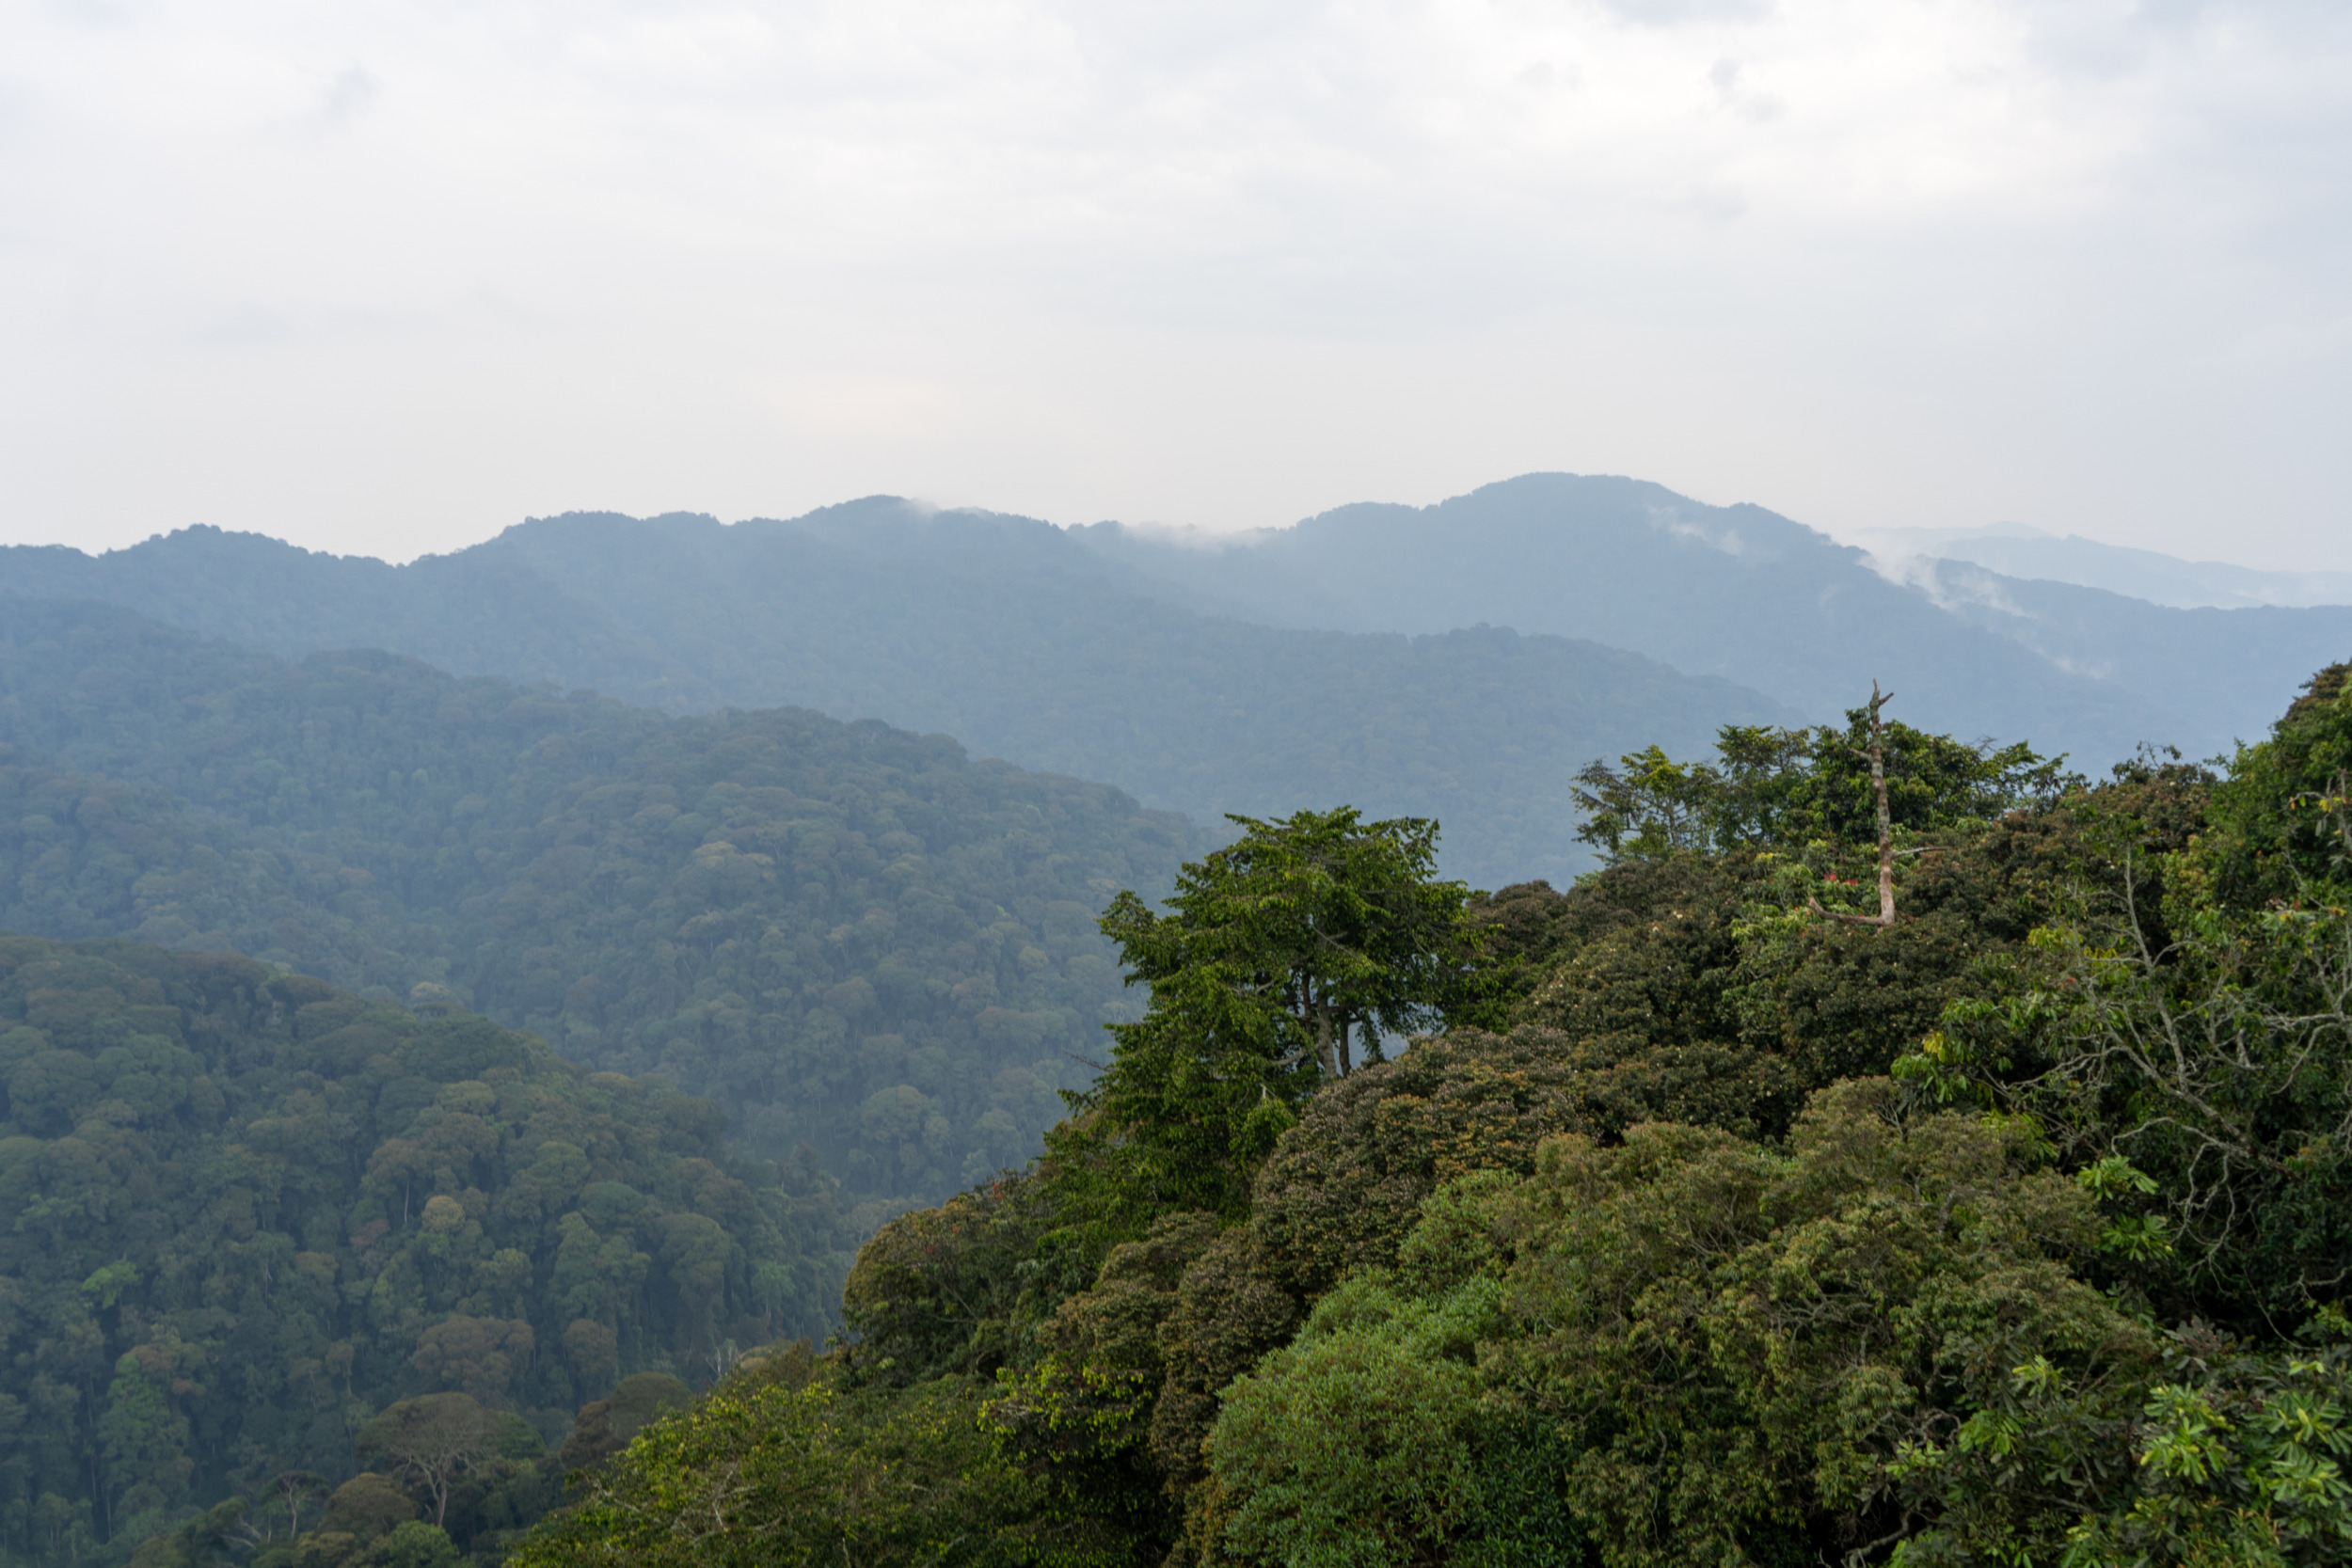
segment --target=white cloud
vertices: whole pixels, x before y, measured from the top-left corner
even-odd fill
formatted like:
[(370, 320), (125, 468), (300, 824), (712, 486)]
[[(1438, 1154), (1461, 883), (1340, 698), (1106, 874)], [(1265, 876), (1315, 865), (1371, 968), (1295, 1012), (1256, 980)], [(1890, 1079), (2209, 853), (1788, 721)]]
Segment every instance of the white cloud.
[(199, 519), (397, 554), (463, 543), (524, 514), (577, 504), (774, 514), (881, 489), (1050, 515), (1252, 527), (1356, 498), (1427, 499), (1534, 467), (1643, 473), (1713, 499), (1754, 499), (1829, 528), (2024, 519), (2187, 553), (2352, 565), (2340, 520), (2352, 314), (2343, 286), (2352, 30), (2336, 7), (1965, 0), (1330, 0), (1327, 3), (1021, 0), (297, 6), (286, 0), (152, 0), (103, 12), (24, 4), (0, 16), (0, 404), (12, 537), (113, 541)]

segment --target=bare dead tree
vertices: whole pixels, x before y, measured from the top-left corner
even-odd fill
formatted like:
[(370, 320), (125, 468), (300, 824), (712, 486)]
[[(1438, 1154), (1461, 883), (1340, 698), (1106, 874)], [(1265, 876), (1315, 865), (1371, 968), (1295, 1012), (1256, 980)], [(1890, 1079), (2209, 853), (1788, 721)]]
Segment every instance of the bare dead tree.
[[(2336, 910), (2288, 911), (2230, 936), (2189, 934), (2159, 948), (2143, 908), (2139, 866), (2126, 858), (2118, 911), (2090, 932), (2075, 930), (2041, 1007), (2043, 1023), (2006, 1026), (1998, 1044), (1974, 1050), (2026, 1053), (2012, 1029), (2047, 1030), (2032, 1051), (2056, 1058), (2047, 1070), (2011, 1082), (1987, 1072), (1984, 1085), (2002, 1110), (2032, 1116), (2065, 1164), (2087, 1165), (2112, 1152), (2160, 1174), (2176, 1252), (2208, 1269), (2231, 1250), (2254, 1244), (2256, 1212), (2282, 1188), (2318, 1189), (2352, 1157), (2352, 919)], [(2340, 1258), (2323, 1252), (2299, 1256), (2296, 1291), (2313, 1300), (2331, 1299), (2348, 1275)]]
[(1875, 803), (1878, 853), (1879, 914), (1872, 916), (1825, 910), (1810, 893), (1807, 900), (1813, 913), (1846, 923), (1890, 928), (1895, 923), (1897, 912), (1893, 879), (1895, 858), (1888, 791), (1883, 757), (1883, 727), (1880, 710), (1895, 695), (1890, 691), (1882, 693), (1874, 677), (1872, 695), (1868, 705), (1869, 742), (1864, 753), (1869, 762)]
[[(324, 1499), (329, 1491), (323, 1477), (313, 1472), (290, 1469), (279, 1472), (269, 1482), (269, 1490), (275, 1493), (288, 1518), (282, 1540), (292, 1542), (302, 1534), (301, 1514), (306, 1502)], [(257, 1549), (280, 1540), (278, 1532), (247, 1516), (239, 1519), (234, 1537), (246, 1549)]]
[(398, 1402), (361, 1430), (354, 1444), (364, 1458), (383, 1461), (396, 1476), (422, 1488), (433, 1504), (435, 1525), (445, 1526), (447, 1507), (453, 1490), (464, 1474), (495, 1459), (501, 1432), (499, 1417), (463, 1393), (437, 1393)]

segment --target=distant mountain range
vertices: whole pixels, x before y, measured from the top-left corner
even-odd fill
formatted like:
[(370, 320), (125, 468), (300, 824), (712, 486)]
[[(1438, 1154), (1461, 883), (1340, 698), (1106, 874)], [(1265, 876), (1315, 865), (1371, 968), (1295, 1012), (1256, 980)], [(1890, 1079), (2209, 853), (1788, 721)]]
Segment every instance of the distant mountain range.
[(2352, 572), (2261, 570), (2219, 562), (2191, 561), (2150, 550), (2110, 545), (2071, 534), (2060, 537), (2013, 524), (1969, 530), (1888, 529), (1850, 533), (1849, 541), (1869, 551), (1883, 571), (1900, 578), (1915, 560), (1969, 563), (2007, 577), (2101, 589), (2172, 608), (2302, 608), (2352, 605)]
[(1178, 809), (1216, 829), (1220, 813), (1274, 814), (1346, 802), (1378, 815), (1434, 815), (1444, 826), (1445, 865), (1482, 886), (1539, 876), (1562, 881), (1589, 863), (1575, 839), (1571, 775), (1587, 762), (1658, 740), (1682, 755), (1705, 752), (1722, 723), (1793, 721), (1799, 711), (1730, 679), (1684, 674), (1650, 657), (1579, 640), (1471, 626), (1414, 636), (1270, 627), (1172, 603), (1166, 585), (1045, 523), (875, 499), (831, 508), (789, 523), (583, 515), (532, 521), (469, 551), (403, 566), (306, 552), (273, 541), (199, 528), (98, 558), (56, 548), (0, 551), (0, 594), (92, 599), (293, 658), (322, 648), (385, 647), (449, 671), (595, 690), (677, 713), (796, 705), (953, 736), (979, 752), (1125, 787), (1149, 805)]
[(1078, 531), (1097, 549), (1163, 581), (1171, 596), (1227, 606), (1279, 625), (1409, 631), (1487, 620), (1531, 633), (1575, 635), (1643, 653), (1685, 671), (1740, 680), (1822, 719), (1854, 704), (1874, 675), (1898, 691), (1907, 721), (1964, 736), (2026, 739), (2098, 769), (2147, 739), (2206, 755), (2265, 730), (2276, 693), (2352, 651), (2352, 608), (2183, 610), (2087, 588), (2013, 579), (1979, 567), (1915, 561), (1904, 572), (1757, 506), (1708, 507), (1656, 485), (1622, 478), (1528, 475), (1426, 508), (1361, 504), (1209, 546), (1110, 525)]
[(57, 546), (0, 550), (0, 594), (98, 600), (293, 658), (326, 647), (382, 646), (450, 671), (598, 691), (675, 713), (793, 705), (952, 735), (983, 754), (1109, 783), (1204, 821), (1349, 801), (1375, 813), (1438, 816), (1448, 868), (1485, 886), (1581, 869), (1568, 780), (1582, 764), (1656, 740), (1679, 756), (1702, 753), (1721, 723), (1830, 720), (1883, 682), (1907, 722), (1973, 737), (2025, 738), (2094, 770), (2152, 740), (2203, 755), (2262, 732), (2281, 691), (2352, 649), (2352, 609), (2189, 610), (1929, 559), (1899, 569), (1758, 506), (1712, 507), (1631, 479), (1530, 474), (1434, 506), (1349, 505), (1286, 529), (1204, 542), (1110, 524), (1066, 530), (1024, 518), (870, 498), (785, 521), (580, 514), (528, 521), (476, 547), (399, 567), (199, 527), (95, 558)]

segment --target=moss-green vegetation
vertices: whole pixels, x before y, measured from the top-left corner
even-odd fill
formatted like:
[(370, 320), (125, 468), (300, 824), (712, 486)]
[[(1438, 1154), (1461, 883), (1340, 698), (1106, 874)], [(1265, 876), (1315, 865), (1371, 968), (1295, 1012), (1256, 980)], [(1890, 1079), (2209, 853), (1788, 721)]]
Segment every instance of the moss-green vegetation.
[(126, 934), (177, 948), (238, 951), (392, 1000), (428, 985), (592, 1068), (664, 1077), (727, 1105), (747, 1148), (787, 1160), (802, 1144), (879, 1213), (941, 1196), (1027, 1157), (1102, 1051), (1100, 1025), (1131, 1006), (1095, 916), (1120, 887), (1166, 888), (1192, 841), (1188, 825), (1102, 786), (970, 760), (953, 741), (787, 709), (679, 720), (579, 693), (453, 678), (388, 655), (322, 656), (297, 667), (91, 606), (12, 605), (0, 629), (0, 927), (60, 938)]
[[(1103, 1171), (1153, 1136), (1152, 1098), (1096, 1098), (1086, 1131), (1025, 1172), (893, 1222), (861, 1254), (847, 1292), (851, 1338), (785, 1394), (749, 1377), (632, 1447), (521, 1554), (535, 1568), (607, 1559), (623, 1523), (639, 1550), (742, 1560), (1344, 1565), (1789, 1563), (2315, 1564), (2352, 1561), (2352, 811), (2344, 779), (2352, 697), (2335, 670), (2222, 776), (2148, 757), (2095, 786), (2036, 773), (2038, 759), (1897, 732), (1892, 771), (1919, 788), (1895, 823), (1897, 920), (1868, 925), (1877, 847), (1835, 810), (1758, 820), (1754, 800), (1824, 799), (1821, 735), (1743, 780), (1653, 765), (1607, 779), (1625, 813), (1613, 864), (1565, 892), (1525, 884), (1457, 910), (1511, 1015), (1496, 1028), (1454, 1027), (1347, 1074), (1204, 1012), (1195, 1043), (1252, 1083), (1295, 1071), (1292, 1120), (1260, 1154), (1229, 1138), (1247, 1197), (1202, 1205), (1180, 1183), (1126, 1187), (1118, 1229), (1099, 1223)], [(784, 1465), (730, 1468), (774, 1553), (703, 1508), (712, 1454), (776, 1426), (742, 1415), (752, 1399), (791, 1400), (811, 1486)], [(1746, 824), (1733, 835), (1645, 832), (1642, 814), (1693, 803)], [(1186, 1000), (1173, 968), (1153, 977), (1155, 1005)], [(873, 1509), (843, 1501), (868, 1475)], [(1168, 1043), (1130, 1030), (1119, 1050)]]
[(551, 1440), (655, 1371), (707, 1382), (738, 1346), (824, 1331), (844, 1272), (850, 1235), (815, 1171), (746, 1164), (723, 1152), (721, 1111), (660, 1084), (572, 1067), (536, 1039), (462, 1012), (429, 1020), (237, 957), (181, 955), (133, 942), (0, 938), (0, 1537), (5, 1560), (50, 1565), (120, 1559), (134, 1542), (233, 1493), (242, 1500), (167, 1534), (148, 1560), (161, 1568), (314, 1534), (305, 1563), (353, 1562), (401, 1528), (417, 1552), (489, 1549), (561, 1497)]

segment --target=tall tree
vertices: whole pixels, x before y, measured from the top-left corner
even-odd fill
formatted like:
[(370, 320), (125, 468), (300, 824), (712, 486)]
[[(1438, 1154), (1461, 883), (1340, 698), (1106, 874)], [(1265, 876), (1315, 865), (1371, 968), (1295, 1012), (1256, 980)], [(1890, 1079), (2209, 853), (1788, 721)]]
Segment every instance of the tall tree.
[(2352, 888), (2352, 662), (2333, 664), (2314, 674), (2264, 742), (2241, 748), (2214, 797), (2211, 826), (2190, 856), (2188, 882), (2212, 900), (2250, 909), (2273, 902), (2341, 905)]
[(1885, 759), (1885, 734), (1881, 711), (1894, 693), (1882, 691), (1874, 678), (1872, 697), (1867, 706), (1868, 743), (1861, 752), (1867, 763), (1875, 813), (1879, 911), (1875, 917), (1822, 910), (1817, 899), (1809, 900), (1813, 912), (1851, 923), (1892, 927), (1897, 914), (1893, 879), (1895, 853)]
[(2024, 742), (1999, 746), (1921, 732), (1880, 714), (1892, 694), (1877, 691), (1869, 704), (1848, 711), (1846, 727), (1781, 728), (1729, 725), (1718, 732), (1716, 763), (1677, 763), (1658, 746), (1621, 756), (1617, 767), (1597, 760), (1579, 773), (1574, 798), (1586, 816), (1575, 837), (1601, 851), (1608, 863), (1776, 845), (1877, 842), (1880, 822), (1913, 832), (1996, 817), (2012, 809), (2055, 797), (2083, 781), (2064, 771), (2064, 756), (2044, 760)]
[(466, 1472), (496, 1457), (502, 1428), (499, 1416), (463, 1393), (440, 1393), (395, 1402), (360, 1432), (355, 1445), (362, 1456), (383, 1463), (397, 1476), (422, 1491), (433, 1504), (436, 1528), (445, 1525), (451, 1493)]
[(1154, 913), (1132, 892), (1122, 893), (1100, 920), (1136, 980), (1152, 988), (1144, 1020), (1113, 1027), (1114, 1056), (1098, 1084), (1073, 1101), (1082, 1115), (1056, 1135), (1056, 1153), (1112, 1176), (1113, 1192), (1137, 1221), (1171, 1209), (1235, 1210), (1245, 1199), (1248, 1170), (1293, 1118), (1291, 1109), (1316, 1086), (1381, 1058), (1383, 1037), (1493, 1019), (1501, 1006), (1483, 959), (1483, 934), (1464, 919), (1469, 889), (1435, 876), (1436, 822), (1408, 818), (1367, 823), (1352, 807), (1268, 820), (1232, 816), (1245, 831), (1239, 841), (1183, 869), (1167, 914)]

